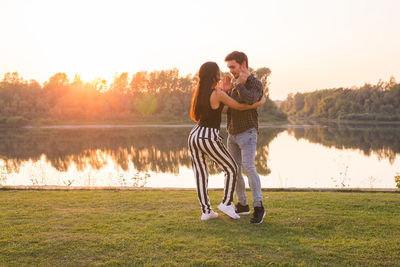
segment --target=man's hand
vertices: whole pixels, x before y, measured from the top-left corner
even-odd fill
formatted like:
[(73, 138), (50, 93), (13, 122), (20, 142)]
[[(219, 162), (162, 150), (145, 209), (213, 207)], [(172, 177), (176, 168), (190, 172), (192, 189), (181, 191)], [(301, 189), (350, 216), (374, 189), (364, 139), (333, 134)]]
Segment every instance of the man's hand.
[(246, 68), (242, 66), (241, 67), (241, 72), (240, 70), (239, 76), (237, 80), (238, 84), (239, 83), (245, 84), (247, 80), (247, 79), (250, 75), (250, 73), (247, 68)]
[(233, 84), (231, 80), (231, 77), (228, 75), (227, 75), (223, 78), (222, 85), (222, 90), (226, 92), (232, 89), (233, 88)]

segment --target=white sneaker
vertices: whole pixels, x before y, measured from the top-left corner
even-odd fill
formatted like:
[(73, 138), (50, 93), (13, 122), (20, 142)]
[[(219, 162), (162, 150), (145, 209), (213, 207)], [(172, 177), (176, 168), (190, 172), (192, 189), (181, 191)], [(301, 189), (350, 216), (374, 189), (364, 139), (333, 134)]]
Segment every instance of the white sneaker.
[(201, 220), (208, 220), (213, 219), (218, 217), (218, 213), (217, 213), (212, 210), (211, 209), (210, 213), (207, 214), (203, 213), (201, 217)]
[(238, 219), (241, 217), (235, 212), (235, 208), (233, 204), (231, 203), (230, 205), (226, 205), (222, 203), (218, 206), (218, 209), (230, 217), (234, 219)]

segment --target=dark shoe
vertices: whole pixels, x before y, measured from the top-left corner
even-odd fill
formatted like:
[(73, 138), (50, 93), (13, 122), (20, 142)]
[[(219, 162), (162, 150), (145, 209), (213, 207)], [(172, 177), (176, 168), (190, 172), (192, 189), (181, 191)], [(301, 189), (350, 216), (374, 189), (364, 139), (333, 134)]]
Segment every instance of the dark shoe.
[(264, 216), (265, 218), (266, 213), (264, 209), (264, 207), (260, 206), (262, 207), (254, 207), (254, 211), (253, 216), (250, 221), (251, 224), (261, 224), (263, 221)]
[(250, 214), (250, 210), (249, 205), (246, 205), (244, 206), (239, 203), (235, 206), (235, 210), (237, 214), (242, 215), (246, 215)]

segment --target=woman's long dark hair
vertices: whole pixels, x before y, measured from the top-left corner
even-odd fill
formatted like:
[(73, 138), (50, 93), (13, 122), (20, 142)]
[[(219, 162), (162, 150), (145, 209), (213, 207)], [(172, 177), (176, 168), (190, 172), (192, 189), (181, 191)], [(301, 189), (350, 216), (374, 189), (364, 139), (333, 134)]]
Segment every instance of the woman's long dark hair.
[(198, 75), (198, 83), (196, 88), (193, 94), (191, 107), (190, 116), (193, 121), (198, 122), (202, 118), (206, 117), (210, 108), (210, 93), (213, 87), (219, 80), (218, 73), (219, 75), (219, 69), (218, 65), (214, 62), (205, 62), (200, 68)]

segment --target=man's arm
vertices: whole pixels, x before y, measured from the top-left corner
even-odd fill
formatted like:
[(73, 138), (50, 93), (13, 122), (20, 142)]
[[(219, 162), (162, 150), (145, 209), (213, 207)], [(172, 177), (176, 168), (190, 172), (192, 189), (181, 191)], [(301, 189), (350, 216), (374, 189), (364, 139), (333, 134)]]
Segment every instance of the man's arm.
[(251, 105), (258, 101), (259, 101), (263, 94), (263, 87), (261, 82), (253, 76), (250, 76), (248, 80), (247, 80), (245, 84), (239, 83), (237, 84), (235, 88), (237, 91), (239, 95), (240, 100), (241, 100), (247, 104)]

